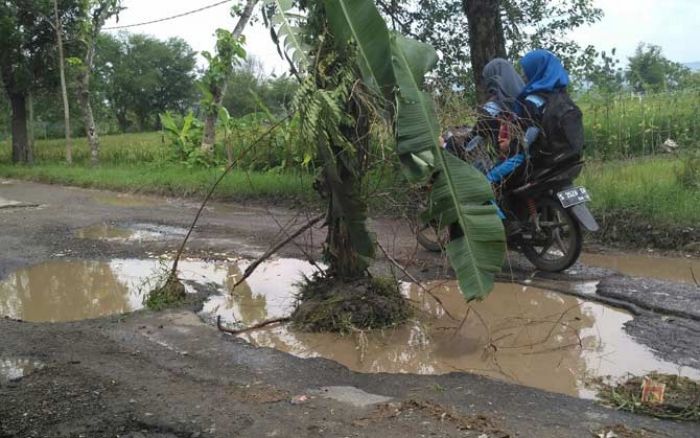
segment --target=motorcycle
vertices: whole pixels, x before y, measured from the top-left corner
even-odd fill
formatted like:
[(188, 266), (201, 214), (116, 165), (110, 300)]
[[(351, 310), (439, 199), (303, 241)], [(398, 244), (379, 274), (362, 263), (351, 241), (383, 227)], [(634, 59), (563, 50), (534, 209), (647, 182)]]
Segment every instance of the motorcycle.
[[(530, 175), (524, 184), (511, 189), (507, 188), (498, 199), (498, 206), (503, 215), (509, 248), (519, 250), (539, 270), (551, 272), (559, 272), (568, 268), (578, 260), (582, 249), (583, 237), (583, 229), (592, 232), (599, 231), (599, 226), (585, 203), (591, 200), (586, 188), (572, 184), (584, 165), (577, 153), (570, 156), (563, 155), (553, 160), (551, 165)], [(423, 224), (417, 231), (417, 241), (428, 251), (441, 251), (449, 240), (449, 234), (435, 224)], [(479, 146), (472, 141), (465, 149), (467, 157), (472, 156)]]

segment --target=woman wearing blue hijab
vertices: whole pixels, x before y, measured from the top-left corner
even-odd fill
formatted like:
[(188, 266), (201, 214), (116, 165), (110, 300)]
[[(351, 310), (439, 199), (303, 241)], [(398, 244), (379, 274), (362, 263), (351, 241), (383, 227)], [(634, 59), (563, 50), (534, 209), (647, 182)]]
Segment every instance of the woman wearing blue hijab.
[(528, 126), (525, 137), (525, 148), (528, 152), (531, 164), (535, 168), (548, 168), (565, 159), (579, 157), (583, 146), (583, 134), (582, 115), (580, 110), (567, 94), (567, 87), (570, 82), (569, 77), (560, 60), (552, 52), (540, 49), (529, 52), (521, 59), (520, 64), (526, 77), (527, 82), (519, 97), (521, 103), (520, 114), (525, 126)]
[(538, 49), (528, 53), (521, 59), (520, 64), (526, 77), (527, 83), (521, 93), (521, 99), (530, 95), (540, 93), (548, 93), (565, 88), (569, 85), (569, 77), (560, 60), (552, 53), (546, 50)]

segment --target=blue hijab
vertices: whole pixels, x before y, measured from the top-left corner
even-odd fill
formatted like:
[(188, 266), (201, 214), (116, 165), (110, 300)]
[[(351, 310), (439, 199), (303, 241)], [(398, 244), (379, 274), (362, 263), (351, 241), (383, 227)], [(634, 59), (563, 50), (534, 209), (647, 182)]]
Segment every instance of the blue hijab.
[(569, 83), (569, 77), (560, 60), (552, 53), (546, 50), (540, 49), (529, 52), (521, 59), (520, 64), (526, 76), (528, 81), (520, 96), (525, 97), (534, 93), (549, 92), (566, 87)]

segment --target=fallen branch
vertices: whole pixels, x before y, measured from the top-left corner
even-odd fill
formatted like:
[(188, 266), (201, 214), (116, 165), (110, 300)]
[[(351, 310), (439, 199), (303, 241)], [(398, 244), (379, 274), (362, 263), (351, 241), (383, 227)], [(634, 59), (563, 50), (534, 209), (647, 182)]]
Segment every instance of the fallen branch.
[(311, 228), (327, 216), (324, 213), (311, 220), (297, 231), (290, 235), (284, 240), (276, 245), (267, 250), (264, 254), (257, 259), (249, 266), (245, 270), (241, 278), (236, 281), (231, 290), (233, 290), (242, 283), (249, 277), (250, 277), (258, 266), (273, 254)]
[(407, 269), (403, 266), (391, 256), (387, 252), (379, 242), (376, 242), (377, 246), (388, 260), (396, 267), (400, 270), (414, 283), (419, 287), (439, 304), (447, 316), (454, 321), (459, 321), (459, 319), (452, 315), (439, 297), (435, 295), (432, 291), (423, 286), (421, 282), (417, 280), (414, 276), (407, 271)]
[(250, 327), (245, 328), (236, 330), (227, 328), (221, 325), (221, 316), (217, 316), (217, 327), (219, 331), (227, 333), (234, 335), (238, 335), (261, 329), (271, 325), (281, 323), (285, 323), (290, 321), (290, 317), (277, 318), (263, 321)]

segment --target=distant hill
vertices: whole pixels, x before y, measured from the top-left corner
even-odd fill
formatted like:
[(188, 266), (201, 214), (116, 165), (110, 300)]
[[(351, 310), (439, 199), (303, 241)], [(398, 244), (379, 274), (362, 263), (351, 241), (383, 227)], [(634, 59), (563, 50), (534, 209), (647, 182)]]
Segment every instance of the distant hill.
[(700, 71), (700, 61), (698, 62), (684, 63), (683, 65), (688, 68), (694, 71)]

